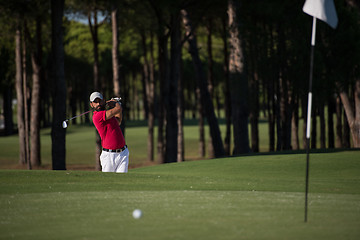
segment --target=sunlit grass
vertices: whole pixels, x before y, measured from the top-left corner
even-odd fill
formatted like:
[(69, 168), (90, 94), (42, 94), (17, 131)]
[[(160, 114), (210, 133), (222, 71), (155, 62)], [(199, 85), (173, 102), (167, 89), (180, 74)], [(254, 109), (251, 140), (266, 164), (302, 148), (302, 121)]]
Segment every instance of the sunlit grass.
[[(52, 171), (0, 170), (0, 239), (119, 239), (119, 231), (122, 239), (272, 239), (312, 239), (316, 240), (359, 239), (360, 233), (360, 150), (328, 153), (313, 153), (311, 159), (308, 222), (304, 223), (304, 191), (305, 167), (304, 154), (289, 154), (246, 156), (168, 164), (132, 169), (126, 174), (105, 173), (90, 171)], [(143, 217), (135, 220), (131, 214), (134, 209), (142, 209)]]

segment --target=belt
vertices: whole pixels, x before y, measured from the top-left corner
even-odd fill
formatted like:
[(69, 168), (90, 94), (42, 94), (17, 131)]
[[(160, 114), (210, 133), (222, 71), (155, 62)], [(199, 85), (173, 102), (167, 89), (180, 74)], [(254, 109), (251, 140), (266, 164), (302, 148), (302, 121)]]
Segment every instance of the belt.
[(123, 148), (119, 149), (109, 149), (103, 148), (103, 151), (110, 152), (114, 152), (119, 153), (123, 151), (127, 148), (127, 146), (126, 144)]

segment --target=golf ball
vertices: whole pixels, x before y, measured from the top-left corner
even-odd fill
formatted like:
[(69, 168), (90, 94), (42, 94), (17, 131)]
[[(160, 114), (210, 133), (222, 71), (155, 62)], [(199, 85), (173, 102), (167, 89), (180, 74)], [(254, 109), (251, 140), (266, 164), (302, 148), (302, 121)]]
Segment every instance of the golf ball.
[(132, 214), (135, 219), (138, 219), (142, 217), (142, 211), (139, 209), (135, 209)]
[(67, 128), (67, 124), (66, 121), (63, 121), (62, 126), (63, 128)]

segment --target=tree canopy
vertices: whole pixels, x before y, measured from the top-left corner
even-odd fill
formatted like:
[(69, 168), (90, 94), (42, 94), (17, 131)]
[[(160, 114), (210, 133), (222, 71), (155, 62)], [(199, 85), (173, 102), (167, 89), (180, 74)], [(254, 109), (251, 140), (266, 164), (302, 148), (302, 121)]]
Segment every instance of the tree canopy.
[[(119, 78), (121, 94), (124, 100), (125, 119), (149, 119), (149, 111), (157, 119), (159, 125), (176, 126), (181, 129), (182, 122), (171, 123), (179, 118), (210, 118), (198, 104), (204, 104), (200, 100), (205, 93), (197, 94), (199, 71), (202, 67), (215, 117), (229, 119), (228, 126), (240, 124), (229, 115), (231, 105), (233, 112), (243, 108), (245, 122), (243, 131), (249, 132), (248, 150), (259, 152), (259, 142), (258, 123), (261, 118), (269, 123), (269, 151), (295, 149), (302, 147), (298, 126), (306, 111), (310, 54), (311, 18), (302, 11), (303, 2), (279, 1), (249, 1), (233, 0), (238, 6), (236, 10), (236, 20), (243, 56), (243, 73), (232, 78), (228, 62), (231, 51), (228, 1), (212, 0), (208, 1), (182, 0), (171, 1), (161, 0), (129, 0), (113, 1), (91, 0), (84, 1), (66, 0), (64, 5), (63, 30), (64, 66), (67, 97), (67, 112), (73, 114), (88, 108), (88, 95), (93, 90), (100, 90), (110, 97), (114, 94), (112, 58), (113, 35), (111, 14), (115, 9), (117, 14)], [(318, 134), (322, 135), (320, 147), (333, 147), (356, 146), (357, 137), (350, 139), (360, 124), (360, 104), (357, 85), (360, 80), (360, 18), (359, 3), (351, 0), (334, 0), (340, 24), (335, 31), (322, 22), (318, 23), (317, 41), (315, 53), (314, 82), (314, 122), (319, 116), (320, 132), (315, 128), (312, 139)], [(42, 56), (40, 66), (44, 71), (40, 81), (40, 121), (42, 127), (49, 126), (53, 116), (45, 113), (45, 108), (52, 108), (53, 95), (45, 93), (53, 91), (54, 84), (49, 80), (52, 72), (51, 15), (49, 0), (16, 0), (12, 1), (0, 0), (0, 24), (2, 31), (0, 37), (0, 95), (4, 98), (9, 94), (2, 89), (11, 89), (10, 93), (15, 93), (15, 36), (17, 28), (21, 33), (23, 74), (30, 91), (34, 91), (32, 75), (35, 71), (31, 65), (31, 53), (41, 41)], [(185, 26), (180, 13), (185, 9), (191, 21), (191, 28)], [(176, 117), (167, 119), (173, 108), (177, 108)], [(197, 51), (199, 64), (194, 63), (193, 50)], [(240, 97), (230, 104), (229, 95)], [(170, 133), (160, 127), (159, 135)], [(190, 46), (192, 37), (196, 37), (196, 45)], [(344, 114), (344, 107), (354, 111)], [(251, 124), (248, 131), (246, 120)], [(175, 87), (176, 91), (171, 93), (171, 87)], [(350, 105), (345, 106), (347, 97)], [(41, 27), (41, 35), (36, 31)], [(354, 125), (349, 122), (354, 117)], [(226, 132), (226, 138), (231, 136)]]

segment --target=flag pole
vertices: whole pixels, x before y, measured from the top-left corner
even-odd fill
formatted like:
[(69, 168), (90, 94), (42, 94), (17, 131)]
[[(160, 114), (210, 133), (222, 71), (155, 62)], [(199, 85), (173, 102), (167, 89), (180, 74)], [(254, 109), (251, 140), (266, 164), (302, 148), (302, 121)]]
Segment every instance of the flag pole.
[(316, 27), (316, 17), (313, 17), (313, 18), (311, 45), (310, 67), (309, 83), (308, 104), (307, 114), (307, 118), (306, 145), (306, 173), (305, 194), (305, 214), (304, 221), (307, 222), (308, 202), (308, 197), (309, 175), (309, 156), (310, 140), (311, 120), (312, 98), (312, 90), (313, 74), (314, 52), (315, 45)]

